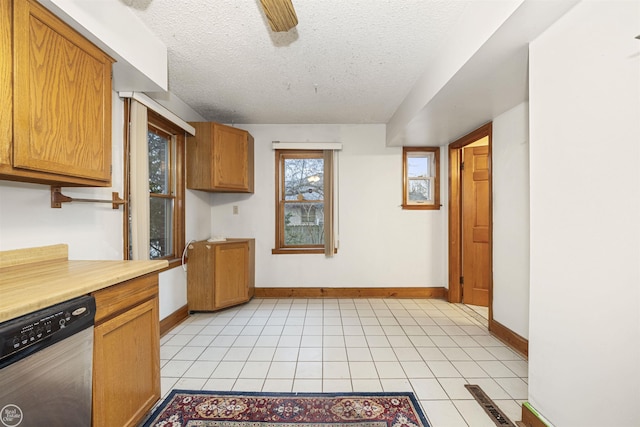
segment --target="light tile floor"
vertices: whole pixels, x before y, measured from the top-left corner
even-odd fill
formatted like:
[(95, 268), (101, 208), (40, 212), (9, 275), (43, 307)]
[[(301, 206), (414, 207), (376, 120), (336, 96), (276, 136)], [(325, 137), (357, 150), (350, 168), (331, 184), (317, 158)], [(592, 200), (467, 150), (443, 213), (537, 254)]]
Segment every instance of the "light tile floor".
[(488, 319), (488, 307), (486, 307), (478, 306), (474, 305), (467, 304), (464, 306), (474, 311), (484, 318), (485, 320)]
[(491, 427), (495, 425), (463, 385), (477, 383), (514, 422), (520, 419), (521, 405), (527, 398), (527, 361), (488, 333), (484, 318), (466, 306), (430, 299), (254, 299), (246, 304), (218, 312), (193, 314), (161, 339), (161, 378), (163, 396), (173, 389), (307, 392), (364, 391), (414, 391), (433, 427)]

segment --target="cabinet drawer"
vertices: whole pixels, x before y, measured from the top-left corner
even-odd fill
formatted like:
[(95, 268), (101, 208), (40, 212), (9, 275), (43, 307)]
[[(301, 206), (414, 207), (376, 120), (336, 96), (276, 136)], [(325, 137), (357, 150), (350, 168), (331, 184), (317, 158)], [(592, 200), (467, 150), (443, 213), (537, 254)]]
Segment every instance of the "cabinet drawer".
[(96, 300), (96, 314), (95, 323), (99, 324), (112, 317), (136, 305), (153, 298), (158, 295), (158, 274), (154, 273), (115, 285), (93, 293)]

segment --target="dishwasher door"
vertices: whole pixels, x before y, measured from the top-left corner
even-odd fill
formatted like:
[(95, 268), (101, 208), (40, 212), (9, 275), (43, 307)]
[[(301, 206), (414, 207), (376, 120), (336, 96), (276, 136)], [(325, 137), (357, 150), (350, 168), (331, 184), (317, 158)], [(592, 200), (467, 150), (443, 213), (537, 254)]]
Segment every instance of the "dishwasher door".
[[(92, 298), (90, 303), (83, 301), (73, 306), (59, 306), (48, 312), (43, 310), (23, 321), (19, 319), (13, 322), (13, 327), (1, 329), (6, 324), (0, 324), (0, 332), (4, 332), (0, 339), (8, 347), (15, 347), (9, 364), (4, 364), (0, 369), (0, 427), (41, 427), (45, 426), (84, 427), (91, 427), (93, 335), (93, 316), (95, 312), (95, 304)], [(74, 319), (75, 313), (85, 314), (84, 319)], [(90, 325), (80, 325), (90, 321)]]

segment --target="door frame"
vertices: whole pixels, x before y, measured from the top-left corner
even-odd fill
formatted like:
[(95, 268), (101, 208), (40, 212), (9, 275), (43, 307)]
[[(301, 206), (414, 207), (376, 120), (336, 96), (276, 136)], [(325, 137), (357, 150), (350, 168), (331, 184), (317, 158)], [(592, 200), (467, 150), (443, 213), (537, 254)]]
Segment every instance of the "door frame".
[(449, 275), (448, 280), (448, 301), (452, 303), (462, 303), (462, 288), (459, 280), (462, 275), (462, 194), (461, 187), (462, 183), (461, 166), (462, 158), (461, 149), (466, 146), (488, 136), (489, 201), (489, 269), (490, 273), (489, 282), (488, 322), (490, 326), (493, 322), (493, 312), (492, 308), (493, 298), (493, 261), (492, 257), (493, 245), (492, 198), (492, 123), (491, 121), (448, 145), (449, 163), (449, 187), (448, 256)]

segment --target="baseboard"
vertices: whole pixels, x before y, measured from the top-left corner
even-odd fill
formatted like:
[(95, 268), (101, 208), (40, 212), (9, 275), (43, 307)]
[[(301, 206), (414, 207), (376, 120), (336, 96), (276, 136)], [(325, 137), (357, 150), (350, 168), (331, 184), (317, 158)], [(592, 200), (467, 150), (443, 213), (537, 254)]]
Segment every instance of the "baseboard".
[(256, 287), (254, 296), (258, 298), (422, 298), (447, 299), (447, 289), (443, 287), (419, 287), (383, 288), (327, 288), (323, 287), (317, 288), (260, 288)]
[(512, 348), (528, 358), (528, 340), (514, 332), (505, 326), (496, 321), (492, 319), (489, 322), (489, 331), (491, 332), (498, 338), (507, 344)]
[(522, 419), (519, 424), (524, 427), (549, 427), (549, 424), (542, 420), (532, 407), (526, 401), (522, 406)]
[(188, 305), (183, 306), (165, 318), (160, 321), (160, 336), (164, 335), (188, 317)]

